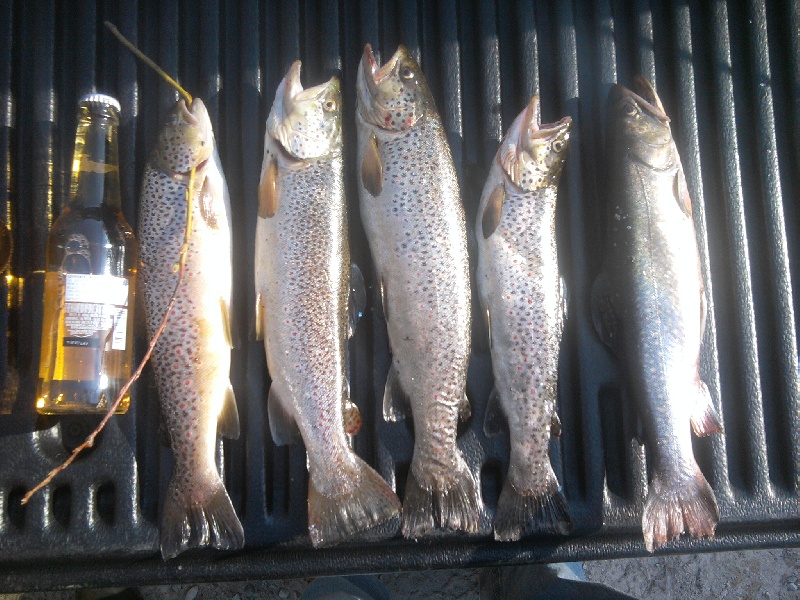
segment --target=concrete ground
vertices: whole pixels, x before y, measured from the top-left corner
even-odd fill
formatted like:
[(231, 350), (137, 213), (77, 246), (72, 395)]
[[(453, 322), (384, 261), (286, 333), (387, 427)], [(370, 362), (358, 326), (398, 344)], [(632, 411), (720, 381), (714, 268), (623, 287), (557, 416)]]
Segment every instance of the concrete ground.
[[(583, 567), (588, 580), (605, 585), (640, 599), (671, 599), (686, 600), (698, 598), (762, 599), (800, 599), (800, 548), (773, 550), (745, 551), (585, 562)], [(481, 599), (480, 590), (481, 569), (463, 569), (377, 575), (378, 579), (393, 599), (440, 599), (493, 600), (485, 595)], [(297, 600), (310, 583), (310, 579), (187, 585), (154, 586), (141, 588), (140, 593), (145, 600), (201, 600), (212, 599), (245, 600), (264, 599)], [(97, 596), (83, 592), (66, 591), (44, 593), (0, 594), (0, 600), (88, 600)]]

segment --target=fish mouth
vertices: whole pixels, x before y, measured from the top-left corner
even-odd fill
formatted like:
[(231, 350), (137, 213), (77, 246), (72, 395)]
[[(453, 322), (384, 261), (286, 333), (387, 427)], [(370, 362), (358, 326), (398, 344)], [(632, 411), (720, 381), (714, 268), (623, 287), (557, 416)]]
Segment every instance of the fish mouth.
[(282, 97), (282, 113), (285, 118), (293, 112), (295, 105), (295, 99), (303, 90), (300, 77), (302, 64), (300, 60), (296, 60), (292, 64), (289, 69), (281, 84), (283, 88)]
[(625, 97), (629, 97), (638, 105), (649, 114), (663, 123), (669, 123), (671, 120), (665, 112), (663, 105), (649, 81), (639, 74), (634, 80), (634, 87), (636, 91), (629, 89), (618, 83), (613, 85), (610, 94), (611, 102), (617, 102)]
[(371, 44), (366, 43), (362, 59), (362, 64), (365, 74), (366, 83), (372, 96), (375, 97), (379, 93), (378, 86), (382, 83), (395, 71), (400, 59), (409, 54), (404, 46), (400, 45), (390, 60), (386, 62), (383, 66), (379, 66), (375, 58)]
[(568, 131), (572, 124), (572, 117), (566, 116), (553, 123), (541, 123), (541, 103), (538, 95), (533, 97), (525, 110), (512, 125), (510, 139), (516, 139), (518, 148), (527, 148), (535, 141), (548, 141), (559, 136)]
[(192, 105), (192, 110), (190, 111), (186, 104), (185, 99), (179, 99), (178, 104), (183, 120), (188, 124), (196, 127), (200, 125), (200, 122), (193, 112), (196, 108), (196, 102), (200, 100), (195, 100)]

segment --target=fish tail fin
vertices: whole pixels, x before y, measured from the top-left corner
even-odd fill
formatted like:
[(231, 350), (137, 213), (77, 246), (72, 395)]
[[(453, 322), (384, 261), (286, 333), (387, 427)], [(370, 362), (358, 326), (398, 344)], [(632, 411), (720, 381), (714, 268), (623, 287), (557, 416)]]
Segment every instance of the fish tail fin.
[(693, 478), (683, 481), (667, 480), (654, 473), (649, 493), (645, 503), (642, 519), (642, 526), (646, 548), (650, 552), (671, 540), (676, 539), (687, 530), (691, 537), (713, 537), (719, 517), (719, 512), (714, 492), (698, 467)]
[(572, 521), (567, 506), (567, 501), (560, 489), (555, 475), (551, 469), (544, 489), (522, 492), (513, 485), (510, 478), (506, 479), (498, 501), (497, 510), (494, 519), (494, 538), (499, 541), (515, 541), (533, 533), (542, 533), (566, 535), (572, 531)]
[(193, 501), (175, 487), (173, 480), (168, 491), (163, 511), (160, 543), (162, 556), (164, 560), (174, 557), (189, 548), (211, 546), (218, 549), (228, 550), (241, 549), (244, 544), (244, 533), (242, 525), (237, 516), (224, 486), (220, 480), (214, 483), (212, 489), (204, 493), (201, 501)]
[[(330, 546), (356, 536), (373, 538), (382, 537), (392, 537), (398, 529), (401, 504), (395, 493), (382, 477), (361, 459), (356, 457), (359, 481), (356, 487), (348, 494), (331, 497), (322, 494), (315, 485), (313, 476), (309, 480), (308, 507), (309, 533), (314, 547)], [(368, 530), (396, 518), (398, 522), (388, 534), (382, 530), (374, 535), (365, 535)]]
[(474, 476), (458, 450), (455, 468), (444, 477), (430, 478), (428, 485), (415, 474), (414, 463), (409, 471), (403, 503), (403, 520), (402, 531), (405, 538), (418, 539), (437, 527), (470, 533), (477, 533), (483, 506), (480, 491)]

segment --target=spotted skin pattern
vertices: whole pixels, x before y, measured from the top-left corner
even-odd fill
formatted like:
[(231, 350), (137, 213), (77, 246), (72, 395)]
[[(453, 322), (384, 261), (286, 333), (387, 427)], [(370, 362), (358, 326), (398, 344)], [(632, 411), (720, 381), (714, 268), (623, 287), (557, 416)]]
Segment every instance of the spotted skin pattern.
[[(511, 450), (508, 474), (495, 517), (495, 537), (500, 540), (513, 540), (533, 531), (565, 533), (569, 522), (549, 456), (550, 427), (556, 417), (558, 359), (564, 314), (562, 292), (558, 268), (555, 228), (557, 185), (566, 152), (570, 120), (562, 120), (542, 137), (532, 139), (531, 134), (539, 130), (538, 101), (536, 96), (510, 128), (498, 151), (484, 189), (475, 227), (479, 246), (477, 278), (479, 298), (490, 319), (491, 351), (497, 398), (509, 424)], [(482, 215), (487, 209), (490, 196), (501, 185), (505, 195), (499, 225), (488, 238), (483, 234)]]
[(314, 546), (332, 545), (400, 515), (400, 503), (388, 484), (350, 449), (345, 427), (357, 429), (361, 419), (356, 410), (346, 410), (347, 424), (342, 411), (350, 403), (345, 371), (350, 265), (342, 160), (340, 96), (338, 79), (304, 91), (299, 83), (300, 62), (294, 64), (279, 88), (267, 125), (263, 176), (268, 176), (270, 163), (277, 165), (277, 210), (273, 217), (258, 218), (256, 232), (256, 292), (260, 302), (267, 361), (272, 382), (269, 400), (271, 419), (278, 409), (296, 423), (308, 452), (309, 486), (309, 533)]
[[(369, 46), (359, 69), (358, 164), (362, 163), (373, 135), (383, 169), (382, 189), (377, 198), (360, 184), (360, 211), (378, 275), (383, 287), (384, 305), (393, 360), (392, 367), (410, 401), (415, 431), (415, 444), (403, 506), (403, 535), (412, 538), (422, 537), (436, 527), (472, 532), (476, 531), (482, 507), (478, 486), (456, 443), (459, 406), (464, 399), (470, 343), (470, 294), (465, 219), (456, 175), (446, 136), (421, 71), (402, 46), (376, 77), (383, 76), (383, 85), (396, 90), (396, 81), (410, 70), (414, 73), (413, 94), (406, 93), (404, 103), (413, 98), (414, 109), (393, 107), (388, 127), (376, 126), (373, 117), (385, 108), (372, 94), (371, 74), (376, 66)], [(417, 115), (413, 126), (407, 127), (407, 116)]]
[[(139, 235), (142, 262), (141, 279), (143, 285), (148, 335), (152, 337), (160, 324), (178, 280), (177, 266), (184, 240), (188, 178), (182, 174), (197, 166), (191, 199), (192, 227), (186, 252), (185, 271), (168, 322), (155, 347), (152, 358), (161, 404), (162, 415), (169, 433), (174, 461), (162, 525), (162, 553), (167, 558), (191, 546), (212, 544), (222, 548), (241, 547), (243, 535), (215, 465), (217, 421), (229, 388), (230, 348), (223, 321), (223, 307), (229, 303), (231, 286), (230, 232), (225, 184), (214, 149), (210, 123), (200, 100), (195, 99), (191, 113), (179, 106), (168, 119), (150, 163), (146, 167), (142, 193)], [(190, 536), (176, 533), (170, 525), (194, 529)], [(225, 529), (217, 530), (213, 518), (218, 518)], [(213, 514), (217, 507), (223, 513)]]

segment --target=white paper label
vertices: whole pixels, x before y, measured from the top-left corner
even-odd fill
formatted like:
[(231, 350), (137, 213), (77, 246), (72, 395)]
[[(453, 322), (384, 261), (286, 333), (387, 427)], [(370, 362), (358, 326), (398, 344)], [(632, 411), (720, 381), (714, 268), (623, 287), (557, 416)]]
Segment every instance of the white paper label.
[[(107, 333), (111, 334), (111, 350), (126, 350), (128, 295), (129, 282), (125, 278), (103, 275), (66, 274), (65, 291), (65, 314), (64, 318), (65, 330), (64, 344), (68, 346), (89, 347), (100, 347), (104, 345), (103, 339), (107, 340)], [(98, 337), (97, 332), (108, 332)]]

